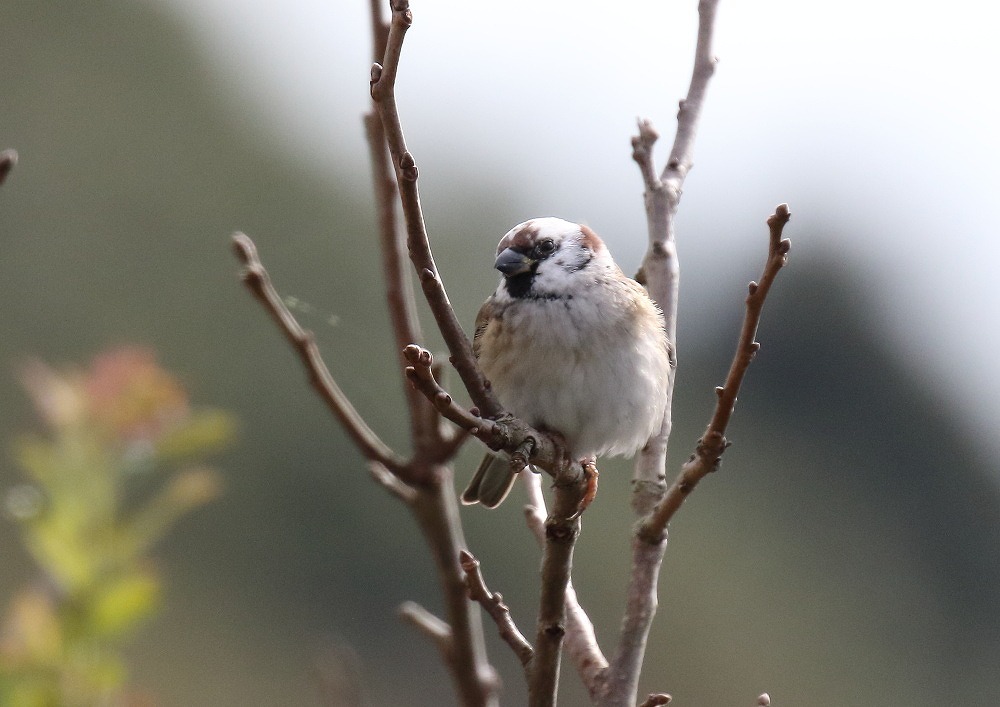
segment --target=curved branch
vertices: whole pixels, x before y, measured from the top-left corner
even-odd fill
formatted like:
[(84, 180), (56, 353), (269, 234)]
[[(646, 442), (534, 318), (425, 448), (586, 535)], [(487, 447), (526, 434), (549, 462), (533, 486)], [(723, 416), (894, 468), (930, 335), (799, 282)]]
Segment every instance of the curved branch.
[(418, 171), (413, 157), (406, 147), (395, 99), (395, 82), (405, 33), (413, 22), (408, 0), (392, 0), (392, 17), (383, 62), (372, 66), (370, 91), (384, 128), (385, 136), (396, 173), (406, 228), (409, 253), (426, 299), (451, 356), (451, 362), (460, 376), (473, 401), (485, 417), (493, 418), (502, 414), (503, 410), (489, 386), (476, 361), (471, 344), (453, 309), (435, 263), (428, 238), (419, 198), (417, 183)]
[(427, 398), (442, 415), (494, 450), (505, 450), (515, 459), (526, 458), (526, 462), (543, 469), (553, 476), (557, 485), (566, 486), (581, 485), (585, 480), (583, 469), (578, 463), (566, 464), (567, 456), (563, 442), (557, 436), (536, 430), (519, 419), (503, 412), (498, 419), (489, 419), (479, 415), (478, 409), (468, 410), (460, 406), (448, 392), (443, 389), (434, 377), (434, 359), (430, 352), (416, 345), (409, 345), (404, 350), (404, 358), (408, 364), (405, 373), (410, 382)]
[(366, 423), (337, 384), (323, 360), (311, 331), (303, 329), (273, 286), (269, 276), (260, 259), (253, 241), (243, 233), (235, 233), (232, 237), (234, 252), (245, 268), (241, 276), (246, 286), (271, 315), (299, 355), (309, 375), (310, 382), (336, 417), (358, 449), (367, 459), (377, 462), (396, 473), (403, 467), (403, 463)]
[(724, 436), (733, 413), (740, 387), (750, 364), (760, 347), (755, 338), (765, 300), (776, 275), (786, 263), (791, 241), (782, 238), (783, 228), (790, 218), (790, 213), (786, 204), (780, 204), (767, 221), (770, 233), (768, 256), (760, 282), (749, 283), (745, 306), (745, 314), (737, 347), (724, 385), (716, 389), (718, 399), (712, 418), (693, 455), (683, 466), (680, 473), (654, 511), (642, 521), (637, 532), (638, 537), (652, 544), (663, 543), (666, 525), (696, 485), (704, 476), (718, 468), (723, 453), (730, 444)]

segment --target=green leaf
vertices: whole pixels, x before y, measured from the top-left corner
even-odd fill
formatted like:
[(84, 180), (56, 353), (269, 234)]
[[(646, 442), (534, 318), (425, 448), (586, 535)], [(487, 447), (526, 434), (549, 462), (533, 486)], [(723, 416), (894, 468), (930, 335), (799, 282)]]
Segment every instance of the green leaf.
[(98, 590), (89, 607), (90, 625), (94, 635), (104, 637), (116, 637), (132, 629), (142, 621), (152, 616), (158, 608), (161, 596), (161, 586), (156, 573), (149, 569), (141, 569), (109, 582)]
[(156, 443), (156, 453), (163, 460), (183, 459), (219, 451), (229, 444), (235, 436), (236, 422), (233, 416), (221, 410), (209, 409), (195, 412), (181, 425), (167, 433)]

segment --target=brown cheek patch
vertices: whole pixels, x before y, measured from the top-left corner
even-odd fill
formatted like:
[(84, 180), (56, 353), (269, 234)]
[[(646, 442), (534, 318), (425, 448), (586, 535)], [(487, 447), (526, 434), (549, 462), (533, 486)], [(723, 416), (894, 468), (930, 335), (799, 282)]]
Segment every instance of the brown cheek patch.
[(596, 252), (605, 246), (600, 238), (592, 229), (585, 225), (581, 225), (580, 227), (582, 235), (581, 241), (581, 245), (593, 252)]

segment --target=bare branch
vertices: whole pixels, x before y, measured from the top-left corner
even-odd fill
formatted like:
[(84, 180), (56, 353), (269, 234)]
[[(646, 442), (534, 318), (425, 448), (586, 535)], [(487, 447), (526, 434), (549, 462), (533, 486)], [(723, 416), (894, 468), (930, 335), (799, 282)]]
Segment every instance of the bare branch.
[(465, 574), (469, 597), (482, 606), (494, 621), (498, 628), (500, 637), (509, 645), (524, 667), (528, 667), (533, 655), (533, 648), (516, 626), (510, 614), (509, 608), (503, 601), (502, 594), (490, 592), (485, 583), (480, 567), (480, 562), (469, 552), (463, 550), (460, 554), (460, 563)]
[[(402, 350), (409, 344), (419, 344), (422, 340), (410, 270), (407, 264), (406, 238), (399, 226), (397, 215), (397, 191), (395, 173), (392, 166), (382, 122), (373, 103), (371, 112), (365, 115), (364, 122), (372, 167), (373, 189), (375, 197), (385, 293), (396, 350), (402, 364)], [(438, 417), (420, 394), (404, 381), (404, 392), (406, 396), (412, 437), (416, 449), (433, 448), (439, 443)], [(385, 53), (390, 26), (383, 20), (382, 1), (371, 1), (373, 61), (380, 61)]]
[[(386, 300), (397, 353), (403, 364), (402, 353), (405, 346), (422, 340), (409, 267), (404, 267), (406, 243), (397, 224), (395, 204), (396, 189), (381, 122), (376, 114), (370, 112), (364, 119), (373, 169), (373, 178), (381, 246), (383, 279), (386, 290)], [(418, 447), (434, 447), (437, 443), (437, 416), (424, 398), (411, 386), (404, 383), (411, 428), (411, 436)]]
[(439, 385), (433, 374), (434, 362), (433, 355), (425, 349), (412, 345), (404, 348), (404, 358), (408, 364), (405, 372), (408, 379), (434, 406), (443, 416), (482, 441), (493, 450), (506, 450), (516, 460), (523, 460), (545, 470), (555, 478), (557, 484), (570, 486), (582, 484), (585, 480), (584, 472), (580, 464), (565, 464), (566, 454), (563, 442), (558, 436), (536, 430), (519, 419), (504, 412), (498, 419), (489, 419), (479, 416), (478, 409), (469, 411), (457, 404), (452, 396)]
[(465, 574), (460, 564), (461, 549), (465, 547), (451, 467), (445, 464), (430, 463), (423, 475), (433, 479), (434, 483), (416, 489), (418, 497), (410, 507), (424, 535), (436, 565), (454, 648), (448, 666), (458, 694), (460, 705), (497, 705), (498, 679), (486, 656), (482, 624), (479, 609), (468, 600)]
[(573, 553), (581, 526), (578, 510), (584, 493), (579, 486), (560, 486), (557, 479), (555, 486), (555, 498), (552, 512), (546, 520), (541, 577), (541, 593), (535, 643), (535, 653), (529, 677), (529, 704), (535, 707), (554, 704), (557, 695), (562, 642), (566, 629), (566, 607), (565, 598), (571, 575)]
[(369, 461), (368, 465), (369, 471), (374, 480), (389, 492), (404, 503), (408, 505), (412, 504), (416, 499), (417, 495), (414, 489), (405, 483), (382, 464), (377, 461)]
[(700, 0), (698, 8), (699, 14), (699, 24), (693, 72), (687, 96), (680, 102), (677, 120), (678, 126), (670, 156), (662, 174), (663, 182), (677, 181), (678, 199), (680, 186), (693, 164), (693, 154), (697, 127), (703, 106), (708, 84), (714, 73), (717, 60), (713, 53), (712, 44), (718, 0)]
[[(608, 662), (598, 644), (594, 626), (579, 601), (571, 580), (567, 585), (565, 594), (566, 618), (566, 633), (564, 641), (564, 648), (593, 701), (602, 692), (608, 669)], [(539, 475), (531, 472), (521, 472), (530, 501), (524, 510), (527, 524), (541, 548), (545, 545), (545, 523), (547, 512), (541, 490), (541, 479)]]
[(449, 666), (453, 661), (454, 648), (452, 632), (448, 624), (414, 601), (407, 601), (400, 605), (398, 612), (401, 618), (431, 640), (439, 650), (445, 663)]
[(691, 491), (704, 476), (718, 468), (723, 453), (730, 443), (725, 439), (725, 432), (734, 410), (739, 390), (747, 370), (760, 346), (755, 337), (766, 297), (777, 274), (787, 261), (791, 241), (781, 237), (784, 226), (791, 216), (786, 204), (780, 204), (767, 221), (770, 232), (769, 254), (759, 283), (753, 281), (749, 284), (743, 323), (735, 354), (724, 385), (716, 390), (718, 398), (713, 416), (693, 455), (683, 466), (679, 475), (652, 513), (641, 522), (637, 535), (647, 542), (655, 544), (662, 542), (666, 525)]
[(5, 149), (0, 154), (0, 185), (2, 185), (11, 171), (16, 165), (18, 161), (18, 153), (12, 149)]
[(632, 537), (632, 562), (626, 594), (626, 602), (617, 647), (607, 674), (603, 705), (614, 705), (631, 704), (638, 686), (638, 675), (641, 671), (649, 633), (658, 604), (657, 593), (658, 577), (667, 545), (666, 538), (657, 544), (647, 542), (637, 536)]
[(592, 483), (596, 482), (597, 471), (592, 462), (583, 463), (584, 478), (578, 481), (567, 481), (560, 472), (555, 475), (553, 509), (544, 522), (544, 538), (541, 577), (541, 592), (535, 644), (535, 654), (529, 674), (529, 704), (535, 707), (556, 704), (563, 639), (566, 633), (567, 621), (567, 593), (570, 588), (573, 555), (576, 541), (580, 534), (582, 513), (593, 496)]
[(371, 93), (383, 125), (388, 146), (397, 177), (407, 234), (407, 243), (411, 260), (417, 273), (426, 299), (451, 356), (451, 361), (461, 378), (473, 401), (485, 417), (492, 418), (500, 415), (503, 411), (476, 362), (470, 342), (456, 316), (439, 275), (430, 246), (422, 213), (417, 185), (418, 171), (412, 154), (407, 150), (395, 100), (395, 81), (404, 37), (413, 20), (408, 0), (392, 0), (392, 16), (388, 38), (382, 64), (373, 64), (371, 75)]
[[(679, 273), (674, 220), (680, 201), (684, 181), (692, 166), (697, 124), (701, 114), (709, 82), (714, 73), (716, 62), (712, 48), (717, 0), (700, 0), (698, 34), (691, 79), (686, 97), (681, 101), (677, 119), (677, 129), (669, 158), (659, 178), (653, 160), (653, 148), (659, 135), (650, 121), (639, 119), (638, 134), (632, 139), (633, 155), (643, 179), (648, 232), (648, 248), (637, 276), (663, 311), (672, 360), (676, 362)], [(636, 535), (632, 544), (632, 567), (626, 597), (626, 605), (617, 647), (607, 674), (608, 679), (601, 705), (634, 705), (647, 639), (657, 607), (657, 581), (666, 547), (665, 529), (658, 536)], [(633, 476), (632, 508), (640, 518), (646, 517), (667, 494), (665, 471), (669, 437), (672, 429), (672, 400), (676, 368), (672, 367), (665, 384), (668, 397), (665, 416), (660, 429), (637, 456)]]
[[(686, 98), (681, 101), (677, 119), (677, 129), (669, 158), (661, 176), (657, 179), (652, 154), (659, 135), (649, 120), (639, 119), (638, 135), (632, 139), (633, 158), (639, 166), (645, 187), (644, 199), (647, 217), (649, 245), (637, 278), (646, 285), (650, 295), (663, 311), (668, 339), (675, 347), (679, 272), (675, 238), (674, 217), (679, 205), (684, 181), (692, 166), (697, 124), (704, 102), (709, 82), (714, 73), (716, 62), (712, 48), (717, 0), (700, 0), (698, 34), (691, 80)], [(645, 515), (665, 491), (664, 476), (667, 444), (672, 426), (671, 414), (674, 374), (672, 369), (666, 385), (668, 392), (667, 412), (660, 431), (637, 457), (633, 476), (634, 482), (632, 505), (638, 515)]]
[(402, 468), (402, 462), (366, 423), (341, 390), (330, 373), (317, 347), (313, 333), (302, 328), (271, 283), (270, 278), (259, 257), (253, 241), (245, 234), (235, 233), (232, 238), (235, 253), (244, 266), (242, 277), (244, 283), (269, 313), (298, 353), (309, 375), (310, 381), (358, 448), (367, 459), (375, 461), (394, 471)]

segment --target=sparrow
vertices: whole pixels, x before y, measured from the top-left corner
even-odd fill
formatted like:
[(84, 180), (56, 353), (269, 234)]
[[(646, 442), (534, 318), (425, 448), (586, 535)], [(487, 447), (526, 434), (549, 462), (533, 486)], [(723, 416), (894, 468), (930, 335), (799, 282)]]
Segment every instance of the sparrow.
[[(533, 219), (514, 226), (499, 242), (494, 266), (503, 275), (495, 292), (485, 301), (476, 318), (473, 349), (482, 370), (505, 409), (537, 429), (560, 434), (572, 458), (592, 466), (598, 455), (633, 455), (662, 425), (667, 403), (666, 381), (672, 363), (662, 313), (640, 284), (624, 275), (600, 238), (590, 227), (551, 217)], [(489, 453), (461, 497), (462, 503), (496, 507), (506, 498), (516, 478), (506, 456)]]

